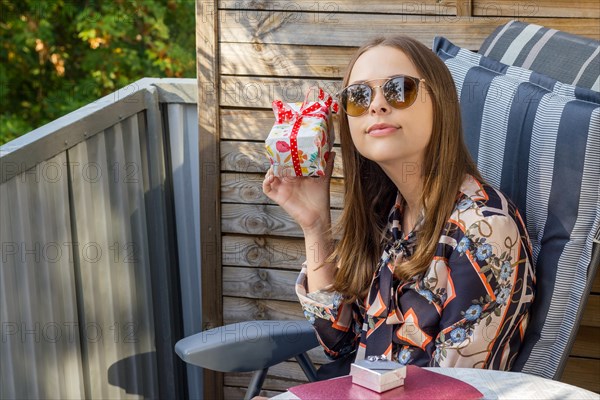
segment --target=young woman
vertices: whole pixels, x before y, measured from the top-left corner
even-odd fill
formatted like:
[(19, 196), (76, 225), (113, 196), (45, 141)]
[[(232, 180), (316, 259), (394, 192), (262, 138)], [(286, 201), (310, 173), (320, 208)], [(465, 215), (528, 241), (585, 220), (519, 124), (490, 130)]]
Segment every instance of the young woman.
[(484, 182), (463, 143), (459, 104), (451, 75), (443, 62), (422, 43), (407, 37), (378, 38), (360, 48), (349, 65), (340, 94), (340, 134), (345, 181), (344, 209), (335, 235), (331, 228), (329, 185), (334, 156), (329, 158), (326, 176), (319, 178), (278, 178), (268, 171), (263, 184), (263, 192), (287, 211), (302, 228), (305, 235), (307, 258), (296, 285), (296, 290), (307, 317), (313, 324), (325, 352), (335, 362), (321, 368), (320, 377), (327, 378), (348, 373), (350, 363), (355, 359), (383, 355), (402, 364), (432, 366), (510, 369), (521, 344), (528, 321), (528, 313), (533, 297), (534, 273), (528, 236), (518, 210), (504, 195)]

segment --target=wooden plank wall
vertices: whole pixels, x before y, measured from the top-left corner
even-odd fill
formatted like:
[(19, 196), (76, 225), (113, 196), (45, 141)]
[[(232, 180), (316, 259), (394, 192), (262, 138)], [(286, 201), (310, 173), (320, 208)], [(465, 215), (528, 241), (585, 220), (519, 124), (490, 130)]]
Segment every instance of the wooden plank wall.
[[(285, 213), (262, 194), (261, 183), (268, 166), (263, 144), (273, 122), (270, 102), (277, 98), (286, 101), (301, 101), (308, 87), (318, 84), (334, 94), (338, 88), (346, 65), (353, 51), (369, 38), (381, 34), (409, 33), (430, 47), (435, 35), (444, 35), (458, 45), (475, 51), (495, 27), (515, 18), (586, 36), (600, 39), (598, 5), (597, 0), (587, 0), (576, 3), (565, 0), (516, 2), (512, 0), (468, 0), (458, 3), (441, 0), (403, 1), (379, 0), (366, 2), (361, 0), (329, 1), (300, 0), (290, 1), (197, 1), (197, 30), (200, 132), (202, 193), (201, 214), (203, 237), (210, 237), (209, 251), (203, 238), (203, 318), (205, 327), (255, 319), (303, 319), (293, 285), (305, 256), (301, 230)], [(600, 386), (591, 374), (600, 371), (599, 323), (600, 285), (597, 280), (584, 322), (563, 380), (600, 392)], [(205, 376), (205, 397), (241, 398), (250, 378), (250, 374), (224, 374), (224, 393), (217, 393), (221, 382), (211, 374)], [(265, 383), (263, 395), (273, 395), (305, 380), (295, 361), (273, 368)], [(341, 157), (337, 157), (332, 188), (332, 210), (335, 218), (342, 206), (342, 184)], [(320, 349), (311, 354), (317, 362), (326, 362)]]

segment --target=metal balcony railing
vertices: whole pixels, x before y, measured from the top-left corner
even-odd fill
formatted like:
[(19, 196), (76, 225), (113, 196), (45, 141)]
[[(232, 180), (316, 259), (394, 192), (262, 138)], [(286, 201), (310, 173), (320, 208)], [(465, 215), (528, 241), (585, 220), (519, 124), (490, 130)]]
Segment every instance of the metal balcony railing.
[(0, 147), (0, 313), (1, 319), (0, 398), (165, 398), (200, 397), (202, 392), (201, 374), (188, 366), (186, 383), (184, 366), (173, 352), (173, 345), (180, 337), (201, 331), (197, 114), (195, 79), (155, 79), (145, 78)]

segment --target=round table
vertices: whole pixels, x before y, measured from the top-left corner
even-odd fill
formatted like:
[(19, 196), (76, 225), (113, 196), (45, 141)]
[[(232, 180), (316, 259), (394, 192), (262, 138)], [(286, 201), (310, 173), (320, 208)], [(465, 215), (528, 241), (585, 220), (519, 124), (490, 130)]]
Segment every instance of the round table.
[[(582, 400), (589, 399), (600, 400), (600, 394), (595, 393), (572, 385), (524, 373), (500, 371), (483, 369), (457, 368), (425, 368), (434, 372), (446, 375), (463, 381), (471, 385), (483, 393), (485, 399), (489, 400), (496, 399), (500, 400), (507, 399), (573, 399)], [(271, 398), (278, 400), (299, 400), (290, 391)]]

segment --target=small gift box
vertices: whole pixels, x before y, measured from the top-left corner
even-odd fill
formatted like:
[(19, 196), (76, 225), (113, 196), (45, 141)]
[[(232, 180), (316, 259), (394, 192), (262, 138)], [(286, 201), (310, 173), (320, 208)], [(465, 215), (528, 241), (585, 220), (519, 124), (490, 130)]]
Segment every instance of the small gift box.
[(372, 356), (366, 359), (355, 362), (351, 364), (351, 369), (350, 374), (352, 377), (352, 383), (362, 386), (379, 393), (404, 385), (404, 380), (406, 376), (406, 366), (402, 366), (397, 362), (388, 360), (383, 356), (380, 357)]
[(267, 152), (275, 176), (324, 176), (326, 163), (334, 141), (334, 133), (331, 119), (331, 115), (337, 108), (331, 97), (319, 88), (318, 102), (307, 102), (309, 95), (313, 88), (307, 94), (304, 103), (284, 103), (279, 100), (273, 101), (272, 105), (276, 120), (265, 142)]

